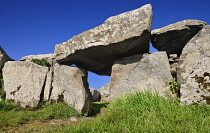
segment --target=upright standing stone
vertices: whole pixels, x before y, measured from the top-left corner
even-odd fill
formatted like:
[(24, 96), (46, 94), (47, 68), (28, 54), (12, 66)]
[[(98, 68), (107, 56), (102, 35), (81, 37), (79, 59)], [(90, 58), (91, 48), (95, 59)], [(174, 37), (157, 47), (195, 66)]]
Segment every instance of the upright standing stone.
[(2, 70), (4, 66), (4, 64), (8, 61), (12, 61), (12, 60), (8, 55), (2, 48), (0, 45), (0, 78), (2, 78)]
[(179, 84), (181, 84), (180, 93), (181, 93), (181, 97), (180, 99), (182, 104), (186, 104), (187, 105), (196, 103), (197, 104), (201, 104), (206, 103), (210, 104), (210, 27), (209, 25), (205, 27), (194, 37), (194, 38), (190, 40), (184, 48), (181, 56), (180, 57), (178, 71), (177, 75)]
[(53, 86), (52, 92), (50, 97), (50, 101), (53, 102), (64, 102), (78, 110), (79, 112), (83, 113), (88, 114), (91, 112), (92, 106), (92, 98), (89, 88), (88, 90), (87, 76), (87, 72), (81, 69), (74, 67), (64, 65), (60, 65), (56, 63), (54, 67), (54, 78), (52, 86)]
[(48, 70), (48, 67), (41, 66), (31, 62), (11, 61), (5, 63), (3, 70), (4, 84), (4, 88), (6, 92), (6, 100), (12, 100), (10, 101), (20, 102), (21, 107), (32, 107), (37, 106), (42, 99), (42, 95), (43, 97), (45, 83)]
[(177, 54), (179, 57), (182, 51), (182, 50), (189, 40), (195, 36), (202, 28), (203, 26), (207, 25), (205, 22), (197, 20), (183, 20), (185, 21), (180, 21), (176, 23), (172, 24), (162, 28), (158, 29), (152, 31), (151, 40), (153, 47), (154, 47), (160, 51), (166, 51), (168, 55), (173, 54)]
[(64, 64), (68, 65), (75, 64), (79, 67), (84, 69), (95, 73), (101, 75), (111, 75), (111, 68), (113, 63), (117, 58), (122, 57), (128, 56), (136, 54), (147, 53), (149, 52), (149, 45), (150, 29), (152, 17), (152, 8), (150, 4), (149, 4), (135, 10), (123, 13), (119, 15), (108, 18), (103, 24), (99, 26), (84, 32), (72, 38), (66, 42), (59, 44), (57, 44), (55, 49), (56, 59), (60, 64)]
[(147, 54), (135, 55), (130, 57), (122, 58), (116, 61), (112, 68), (112, 72), (110, 86), (110, 98), (112, 99), (118, 96), (125, 94), (132, 93), (136, 91), (140, 91), (142, 92), (147, 91), (154, 92), (158, 92), (160, 96), (162, 96), (166, 98), (168, 98), (172, 97), (172, 95), (169, 88), (169, 83), (171, 79), (172, 81), (172, 76), (170, 72), (170, 68), (167, 56), (168, 55), (164, 52), (155, 52), (157, 53)]

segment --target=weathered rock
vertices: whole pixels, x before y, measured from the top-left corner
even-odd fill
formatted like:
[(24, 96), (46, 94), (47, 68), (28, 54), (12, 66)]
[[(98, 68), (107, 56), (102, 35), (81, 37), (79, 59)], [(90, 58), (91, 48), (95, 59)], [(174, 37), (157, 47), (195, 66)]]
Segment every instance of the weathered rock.
[(55, 60), (55, 54), (41, 54), (37, 55), (31, 55), (25, 56), (20, 59), (20, 61), (24, 61), (31, 62), (32, 59), (41, 59), (43, 58), (46, 59), (52, 66), (53, 62), (54, 58)]
[(93, 88), (90, 88), (90, 92), (91, 92), (93, 98), (93, 102), (99, 102), (101, 98), (101, 95), (99, 91)]
[(98, 90), (100, 93), (101, 94), (101, 98), (100, 102), (105, 102), (109, 101), (109, 89), (110, 83), (109, 83), (105, 85)]
[(46, 78), (48, 70), (48, 67), (44, 67), (31, 62), (11, 61), (10, 61), (6, 63), (3, 69), (4, 85), (4, 89), (6, 92), (6, 100), (12, 100), (10, 101), (20, 102), (21, 107), (32, 107), (37, 106), (42, 99), (41, 99), (43, 95)]
[(174, 78), (176, 82), (177, 79), (177, 69), (179, 58), (177, 55), (178, 54), (170, 54), (169, 56), (170, 70), (173, 77), (173, 80)]
[(180, 21), (176, 23), (172, 24), (162, 28), (158, 29), (152, 31), (151, 40), (153, 47), (160, 51), (166, 51), (168, 55), (171, 54), (177, 54), (179, 57), (182, 51), (182, 50), (189, 40), (194, 36), (201, 30), (203, 26), (207, 25), (205, 22), (197, 20), (183, 20), (185, 21)]
[(32, 59), (41, 59), (39, 60), (43, 59), (47, 60), (51, 65), (50, 70), (47, 74), (46, 82), (44, 92), (44, 101), (49, 101), (50, 96), (51, 94), (52, 88), (53, 76), (54, 68), (55, 58), (55, 54), (40, 54), (38, 55), (30, 55), (22, 57), (20, 60), (21, 61), (31, 62)]
[(205, 27), (197, 34), (197, 35), (190, 40), (184, 48), (181, 56), (180, 57), (178, 71), (177, 75), (179, 84), (181, 84), (180, 90), (181, 96), (180, 100), (182, 104), (186, 104), (187, 105), (195, 103), (198, 104), (206, 103), (210, 104), (210, 27), (209, 25)]
[(135, 10), (131, 11), (115, 16), (108, 18), (105, 23), (97, 27), (84, 32), (72, 38), (66, 42), (59, 44), (57, 44), (55, 49), (56, 59), (60, 64), (64, 64), (69, 65), (75, 64), (79, 67), (89, 71), (91, 71), (100, 75), (111, 75), (111, 68), (114, 62), (117, 58), (122, 57), (128, 56), (136, 54), (147, 53), (149, 52), (149, 45), (150, 29), (152, 17), (152, 8), (150, 4), (149, 4)]
[(1, 46), (0, 47), (0, 78), (2, 78), (2, 70), (4, 66), (4, 65), (7, 61), (11, 61), (14, 60), (10, 58), (7, 53), (3, 50)]
[(178, 58), (177, 54), (170, 54), (169, 57), (169, 62), (170, 64), (177, 63), (179, 60), (179, 56)]
[(171, 79), (172, 81), (172, 76), (170, 72), (170, 68), (166, 52), (155, 52), (157, 53), (147, 54), (136, 55), (129, 57), (123, 58), (116, 61), (112, 68), (112, 72), (110, 86), (110, 98), (112, 99), (120, 95), (131, 93), (137, 91), (143, 92), (145, 91), (158, 92), (160, 96), (167, 98), (169, 98), (173, 96), (169, 88), (169, 83)]
[(92, 106), (92, 98), (89, 88), (88, 90), (87, 76), (87, 72), (81, 69), (74, 67), (64, 65), (60, 65), (56, 63), (54, 67), (54, 76), (53, 85), (52, 83), (53, 88), (51, 93), (50, 102), (64, 102), (78, 110), (79, 112), (83, 113), (88, 114), (91, 112)]
[(74, 123), (79, 121), (79, 118), (76, 116), (72, 116), (71, 118), (70, 116), (69, 123), (69, 124)]
[(45, 101), (49, 101), (50, 99), (51, 93), (53, 88), (52, 84), (54, 79), (54, 64), (51, 65), (53, 66), (51, 66), (49, 71), (48, 71), (45, 85), (44, 92), (44, 98), (43, 96), (44, 100)]
[(170, 65), (170, 69), (172, 76), (175, 81), (177, 81), (177, 72), (178, 62), (171, 64)]

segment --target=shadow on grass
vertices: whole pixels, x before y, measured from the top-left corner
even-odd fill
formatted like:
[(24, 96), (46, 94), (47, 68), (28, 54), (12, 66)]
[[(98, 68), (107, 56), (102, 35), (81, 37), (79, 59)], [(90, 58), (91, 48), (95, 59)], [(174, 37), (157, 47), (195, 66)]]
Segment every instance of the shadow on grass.
[(91, 112), (90, 116), (97, 116), (100, 112), (102, 108), (106, 108), (109, 103), (105, 102), (95, 102), (93, 103), (92, 114)]

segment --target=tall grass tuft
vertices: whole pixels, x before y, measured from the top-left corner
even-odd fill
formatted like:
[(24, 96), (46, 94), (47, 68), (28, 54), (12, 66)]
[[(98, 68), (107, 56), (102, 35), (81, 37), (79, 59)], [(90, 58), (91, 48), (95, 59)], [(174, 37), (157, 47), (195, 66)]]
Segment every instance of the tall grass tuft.
[(202, 105), (198, 106), (192, 105), (184, 106), (180, 106), (178, 99), (173, 99), (169, 100), (162, 98), (157, 95), (152, 94), (148, 92), (144, 93), (137, 92), (137, 93), (116, 99), (116, 101), (110, 103), (107, 108), (106, 113), (101, 114), (96, 118), (92, 120), (81, 122), (76, 125), (63, 127), (64, 128), (55, 129), (48, 132), (70, 132), (74, 133), (81, 132), (79, 133), (94, 132), (92, 133), (99, 132), (118, 132), (125, 133), (148, 132), (163, 132), (168, 133), (168, 132), (172, 133), (183, 132), (195, 133), (199, 132), (202, 133), (210, 131), (210, 105)]

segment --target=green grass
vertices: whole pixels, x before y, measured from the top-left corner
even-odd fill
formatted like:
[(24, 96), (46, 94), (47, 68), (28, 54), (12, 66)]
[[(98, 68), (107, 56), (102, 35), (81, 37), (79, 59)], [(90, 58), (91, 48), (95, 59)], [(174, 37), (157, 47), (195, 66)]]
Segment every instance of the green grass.
[(0, 99), (5, 100), (6, 96), (6, 93), (4, 89), (4, 83), (3, 78), (0, 78)]
[(92, 111), (90, 115), (91, 116), (97, 116), (101, 111), (101, 109), (106, 108), (108, 104), (109, 103), (103, 102), (94, 102), (93, 105)]
[(43, 59), (32, 59), (31, 62), (32, 62), (39, 65), (47, 67), (48, 67), (52, 66), (50, 64), (46, 59), (42, 58)]
[(22, 108), (17, 105), (14, 105), (5, 101), (0, 101), (0, 131), (8, 127), (16, 127), (22, 124), (23, 124), (36, 120), (43, 121), (48, 121), (51, 119), (67, 119), (72, 116), (79, 116), (79, 113), (74, 109), (63, 103), (61, 103), (50, 105), (44, 105), (41, 109), (40, 107), (32, 108)]
[(184, 106), (180, 106), (180, 105), (177, 99), (167, 100), (156, 95), (152, 95), (151, 93), (145, 93), (145, 94), (136, 92), (138, 93), (134, 94), (119, 98), (115, 101), (109, 104), (106, 110), (94, 119), (87, 121), (81, 122), (75, 125), (64, 126), (64, 127), (47, 131), (49, 132), (84, 133), (88, 132), (95, 133), (99, 133), (103, 132), (112, 133), (118, 132), (123, 133), (135, 133), (139, 132), (164, 133), (178, 133), (182, 132), (191, 133), (205, 133), (210, 132), (210, 105), (204, 105), (198, 106), (194, 105)]

